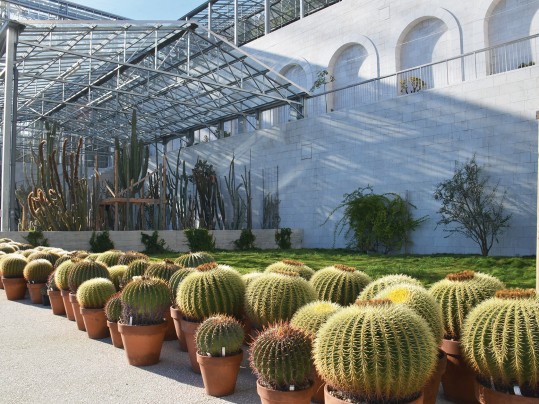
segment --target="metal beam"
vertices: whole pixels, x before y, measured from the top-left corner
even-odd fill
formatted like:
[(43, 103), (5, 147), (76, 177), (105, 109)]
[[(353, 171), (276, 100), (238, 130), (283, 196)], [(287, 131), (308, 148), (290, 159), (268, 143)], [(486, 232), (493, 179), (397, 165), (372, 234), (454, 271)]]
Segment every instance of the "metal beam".
[(269, 34), (271, 31), (271, 7), (270, 0), (264, 0), (264, 23), (265, 35)]
[(238, 0), (234, 0), (234, 17), (233, 21), (234, 29), (234, 44), (237, 46), (239, 42), (238, 33), (239, 17)]

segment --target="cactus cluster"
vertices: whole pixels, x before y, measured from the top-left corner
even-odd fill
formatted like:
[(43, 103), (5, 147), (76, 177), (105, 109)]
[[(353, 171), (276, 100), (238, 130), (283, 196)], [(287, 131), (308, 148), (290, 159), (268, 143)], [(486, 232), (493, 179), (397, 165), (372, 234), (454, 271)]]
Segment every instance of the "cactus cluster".
[(164, 280), (168, 282), (173, 274), (180, 269), (180, 266), (176, 265), (173, 261), (169, 260), (163, 260), (163, 261), (150, 264), (146, 269), (144, 274), (149, 277), (155, 277)]
[(188, 318), (195, 321), (201, 321), (211, 316), (218, 314), (228, 314), (239, 318), (242, 312), (245, 287), (243, 280), (237, 271), (213, 263), (207, 263), (197, 267), (196, 271), (190, 274), (180, 283), (176, 298), (176, 303), (180, 311)]
[(110, 297), (117, 292), (113, 283), (109, 279), (101, 278), (93, 278), (82, 283), (77, 290), (77, 300), (80, 306), (80, 307), (88, 309), (99, 309), (103, 308)]
[(217, 315), (208, 318), (199, 326), (195, 335), (195, 340), (197, 351), (200, 355), (204, 355), (213, 357), (230, 356), (234, 355), (240, 352), (244, 339), (244, 331), (242, 325), (233, 317), (225, 315)]
[(534, 290), (526, 290), (514, 289), (499, 291), (496, 296), (481, 303), (470, 312), (465, 321), (461, 343), (468, 362), (474, 370), (484, 380), (490, 382), (492, 380), (498, 389), (512, 391), (514, 384), (520, 385), (523, 395), (527, 395), (528, 390), (537, 392), (539, 385), (539, 304)]
[(364, 300), (370, 300), (374, 299), (377, 294), (385, 288), (397, 284), (404, 283), (413, 284), (418, 286), (422, 286), (420, 281), (410, 276), (403, 274), (394, 274), (392, 275), (387, 275), (377, 279), (367, 285), (359, 295), (359, 299)]
[(501, 289), (503, 285), (500, 281), (491, 279), (492, 277), (472, 271), (464, 271), (447, 275), (447, 277), (433, 284), (428, 291), (441, 306), (444, 325), (444, 331), (446, 339), (460, 340), (462, 327), (465, 319), (469, 312), (476, 306), (483, 301), (494, 296), (497, 288)]
[(165, 311), (169, 309), (170, 305), (170, 293), (166, 282), (157, 278), (148, 278), (143, 276), (134, 279), (125, 286), (121, 295), (122, 313), (120, 319), (122, 323), (130, 325), (147, 325), (160, 324), (164, 322)]
[(288, 259), (284, 259), (269, 265), (265, 270), (266, 273), (272, 273), (284, 271), (291, 271), (296, 273), (300, 276), (306, 280), (310, 280), (314, 274), (314, 270), (309, 267), (302, 262), (294, 260)]
[(213, 256), (206, 252), (188, 252), (190, 253), (184, 254), (177, 258), (174, 262), (175, 264), (185, 268), (195, 268), (203, 264), (208, 263), (215, 262)]
[(1, 267), (2, 276), (6, 278), (24, 278), (24, 269), (27, 264), (27, 259), (23, 256), (17, 253), (13, 253), (7, 255), (3, 257), (0, 263)]
[(118, 250), (110, 250), (99, 254), (95, 261), (99, 263), (101, 263), (109, 267), (112, 266), (117, 265), (120, 258), (124, 253), (122, 251)]
[(69, 289), (71, 293), (76, 293), (79, 286), (85, 281), (95, 278), (103, 278), (108, 279), (110, 278), (109, 273), (107, 267), (103, 264), (96, 262), (85, 260), (81, 260), (74, 263), (70, 270), (68, 274), (68, 281)]
[(361, 292), (371, 281), (370, 277), (363, 272), (359, 271), (355, 268), (340, 264), (335, 264), (324, 268), (315, 273), (309, 281), (316, 291), (319, 299), (334, 302), (344, 306), (354, 303)]
[(344, 393), (355, 401), (399, 402), (417, 397), (436, 366), (437, 346), (433, 335), (424, 319), (407, 307), (393, 304), (388, 300), (358, 301), (357, 304), (341, 310), (330, 318), (319, 330), (313, 349), (314, 362), (319, 375), (328, 385)]
[(314, 340), (316, 334), (324, 323), (333, 315), (339, 311), (342, 307), (335, 303), (327, 301), (314, 301), (302, 307), (295, 313), (290, 322), (290, 325), (294, 327), (302, 330)]
[(104, 308), (106, 317), (108, 321), (113, 322), (118, 322), (120, 319), (122, 310), (121, 301), (121, 292), (117, 292), (111, 296), (107, 301)]
[(312, 286), (304, 279), (297, 274), (291, 275), (284, 275), (280, 273), (268, 273), (253, 280), (249, 285), (245, 293), (245, 311), (249, 319), (255, 326), (260, 328), (279, 321), (289, 321), (298, 309), (306, 304), (316, 300), (316, 293)]
[(129, 251), (125, 253), (124, 253), (120, 256), (118, 260), (117, 265), (127, 265), (132, 262), (136, 260), (140, 259), (148, 261), (149, 257), (145, 254), (139, 252), (133, 251)]
[(25, 279), (30, 283), (46, 283), (50, 274), (54, 271), (53, 266), (48, 260), (44, 259), (37, 259), (27, 263), (24, 269), (23, 274)]

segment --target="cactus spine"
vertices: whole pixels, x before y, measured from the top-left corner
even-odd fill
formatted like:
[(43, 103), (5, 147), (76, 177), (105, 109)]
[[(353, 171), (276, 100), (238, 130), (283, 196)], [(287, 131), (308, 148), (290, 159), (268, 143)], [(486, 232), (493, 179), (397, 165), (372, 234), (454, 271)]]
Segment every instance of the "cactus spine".
[(175, 264), (185, 268), (195, 268), (201, 265), (206, 263), (215, 262), (215, 260), (212, 255), (211, 255), (206, 252), (190, 252), (180, 256), (174, 262)]
[(240, 353), (244, 338), (244, 331), (241, 324), (237, 320), (230, 316), (222, 315), (218, 315), (207, 318), (198, 328), (195, 337), (196, 348), (199, 354), (213, 357), (230, 356)]
[(273, 273), (278, 272), (283, 270), (296, 272), (300, 276), (306, 280), (310, 280), (315, 272), (309, 267), (302, 262), (288, 259), (285, 259), (269, 265), (265, 270), (266, 273)]
[(324, 300), (334, 302), (344, 306), (354, 303), (361, 292), (371, 281), (370, 277), (363, 272), (359, 271), (355, 268), (339, 264), (336, 264), (317, 271), (309, 281), (316, 291), (320, 300)]
[(165, 281), (155, 278), (144, 277), (135, 278), (124, 287), (121, 297), (122, 313), (120, 319), (122, 323), (132, 325), (147, 325), (160, 324), (164, 322), (165, 311), (169, 309), (170, 303), (170, 296), (168, 287)]
[(103, 264), (96, 262), (82, 260), (75, 263), (71, 268), (68, 274), (68, 281), (69, 289), (71, 293), (76, 293), (79, 286), (85, 281), (95, 278), (101, 278), (110, 279), (109, 273), (107, 267)]
[(111, 296), (107, 301), (104, 308), (106, 317), (108, 321), (113, 322), (118, 322), (120, 319), (122, 310), (121, 301), (121, 292), (117, 292)]
[(83, 282), (79, 287), (77, 291), (77, 299), (80, 307), (88, 309), (103, 309), (107, 301), (112, 295), (116, 293), (116, 289), (113, 283), (109, 279), (101, 278), (95, 278)]
[(377, 294), (385, 288), (397, 284), (404, 283), (413, 284), (418, 286), (422, 286), (420, 281), (407, 275), (401, 274), (390, 275), (384, 276), (368, 284), (359, 295), (359, 299), (364, 300), (369, 300), (374, 299)]
[(24, 269), (24, 278), (30, 283), (46, 283), (48, 279), (51, 272), (53, 272), (53, 266), (48, 260), (44, 259), (37, 259), (27, 263)]
[(341, 306), (335, 303), (327, 301), (314, 301), (302, 307), (295, 313), (290, 322), (291, 326), (302, 330), (314, 340), (316, 334), (324, 323), (333, 315), (341, 309)]

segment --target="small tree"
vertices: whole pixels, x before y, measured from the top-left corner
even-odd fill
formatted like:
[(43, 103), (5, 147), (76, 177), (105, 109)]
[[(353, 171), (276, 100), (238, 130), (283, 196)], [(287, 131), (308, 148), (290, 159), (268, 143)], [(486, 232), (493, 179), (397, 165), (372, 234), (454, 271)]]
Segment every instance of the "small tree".
[(489, 177), (483, 174), (483, 169), (477, 165), (475, 155), (463, 165), (457, 165), (453, 177), (438, 184), (434, 194), (434, 199), (441, 202), (442, 206), (438, 212), (442, 217), (438, 224), (447, 225), (453, 224), (456, 226), (443, 230), (449, 232), (448, 237), (455, 233), (459, 233), (471, 239), (479, 245), (483, 256), (487, 256), (494, 242), (498, 242), (498, 235), (502, 234), (503, 230), (509, 226), (510, 214), (506, 215), (503, 206), (506, 196), (506, 190), (501, 195), (498, 191), (498, 182), (494, 187), (489, 186)]

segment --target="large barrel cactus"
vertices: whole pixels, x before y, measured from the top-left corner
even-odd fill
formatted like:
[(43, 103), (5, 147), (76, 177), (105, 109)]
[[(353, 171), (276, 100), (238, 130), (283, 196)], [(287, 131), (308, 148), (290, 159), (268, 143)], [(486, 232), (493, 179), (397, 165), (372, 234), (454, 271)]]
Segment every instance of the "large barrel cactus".
[(261, 276), (263, 276), (263, 273), (259, 272), (252, 272), (242, 275), (242, 279), (243, 279), (246, 286), (247, 288), (251, 282), (255, 279)]
[(169, 260), (164, 260), (160, 262), (151, 263), (146, 269), (144, 274), (149, 277), (156, 277), (164, 280), (168, 282), (173, 274), (180, 269), (180, 266), (176, 265), (173, 261)]
[(251, 345), (250, 354), (250, 365), (258, 377), (261, 384), (277, 390), (288, 390), (291, 385), (298, 390), (309, 387), (311, 383), (310, 379), (312, 370), (311, 351), (312, 347), (310, 338), (302, 330), (291, 327), (287, 322), (280, 322), (261, 332)]
[(99, 254), (95, 261), (103, 264), (107, 266), (108, 267), (112, 266), (117, 265), (120, 258), (124, 253), (122, 251), (118, 250), (110, 250)]
[(175, 264), (185, 268), (195, 268), (206, 263), (216, 262), (212, 255), (211, 255), (206, 252), (188, 252), (190, 253), (184, 254), (177, 258), (174, 262)]
[(497, 289), (501, 289), (503, 285), (501, 282), (495, 282), (476, 272), (472, 271), (463, 271), (461, 272), (447, 275), (447, 277), (433, 284), (429, 290), (429, 292), (441, 306), (444, 325), (444, 331), (446, 339), (460, 340), (462, 327), (465, 319), (469, 312), (481, 302), (494, 296)]
[(298, 309), (306, 304), (316, 300), (316, 292), (309, 282), (296, 274), (292, 274), (287, 272), (287, 274), (275, 273), (268, 273), (253, 280), (246, 290), (245, 297), (245, 311), (249, 319), (256, 327), (261, 328), (279, 321), (289, 321)]
[(61, 264), (64, 262), (69, 260), (74, 257), (74, 255), (68, 254), (64, 254), (57, 259), (53, 265), (55, 270), (60, 264)]
[(359, 297), (360, 300), (370, 300), (374, 299), (377, 294), (383, 289), (396, 284), (405, 283), (413, 284), (418, 286), (422, 286), (420, 281), (410, 276), (403, 274), (394, 274), (392, 275), (387, 275), (377, 279), (366, 286), (360, 294)]
[(176, 301), (179, 310), (189, 319), (195, 321), (203, 321), (204, 319), (217, 314), (226, 314), (240, 318), (242, 313), (245, 288), (244, 282), (238, 272), (228, 267), (223, 267), (214, 263), (208, 263), (197, 267), (195, 272), (191, 273), (181, 282), (177, 292)]
[(295, 313), (290, 322), (290, 325), (294, 327), (302, 330), (306, 333), (314, 340), (316, 334), (324, 323), (333, 315), (343, 308), (335, 303), (327, 301), (314, 301), (302, 307)]
[(118, 259), (117, 265), (127, 265), (132, 262), (136, 260), (141, 259), (147, 261), (149, 261), (149, 257), (145, 254), (139, 252), (133, 251), (129, 251), (127, 252), (122, 254)]
[(45, 259), (49, 261), (53, 266), (60, 257), (60, 255), (54, 252), (50, 251), (39, 251), (31, 254), (27, 258), (29, 262), (34, 260), (41, 259)]
[(113, 266), (108, 267), (108, 270), (110, 278), (114, 284), (117, 290), (120, 290), (120, 285), (128, 268), (127, 265), (122, 265), (118, 264)]
[(122, 292), (121, 299), (122, 307), (121, 322), (130, 325), (149, 325), (160, 324), (164, 322), (165, 312), (170, 308), (170, 293), (166, 282), (157, 278), (148, 278), (143, 276), (135, 278), (125, 286)]
[(55, 282), (58, 289), (63, 290), (69, 290), (69, 285), (68, 280), (70, 271), (76, 262), (70, 259), (70, 260), (64, 262), (57, 267), (55, 271)]
[(99, 309), (103, 308), (110, 297), (117, 292), (113, 283), (109, 279), (101, 278), (95, 278), (83, 282), (79, 287), (77, 291), (77, 300), (80, 306), (81, 307), (87, 309)]
[(197, 270), (194, 268), (187, 267), (183, 267), (173, 273), (168, 282), (169, 287), (173, 301), (175, 302), (179, 286), (184, 279), (190, 274)]
[(37, 259), (27, 263), (24, 269), (24, 278), (30, 283), (46, 283), (50, 275), (53, 271), (53, 265), (48, 260), (44, 259)]
[(534, 396), (539, 390), (539, 303), (534, 290), (513, 289), (498, 291), (495, 297), (482, 302), (471, 311), (465, 320), (461, 344), (468, 362), (486, 385), (490, 387), (492, 381), (497, 390), (512, 392), (515, 384), (519, 385), (523, 396)]
[(361, 301), (333, 315), (320, 329), (315, 340), (313, 353), (315, 365), (319, 375), (331, 388), (339, 391), (353, 402), (398, 402), (415, 399), (420, 393), (435, 367), (437, 358), (437, 344), (426, 322), (412, 310), (402, 305), (396, 305), (387, 300)]
[(1, 268), (2, 276), (6, 278), (24, 278), (24, 269), (27, 264), (27, 259), (23, 256), (16, 253), (5, 255), (0, 262)]
[(303, 278), (309, 281), (314, 274), (314, 270), (309, 267), (302, 262), (294, 260), (288, 259), (284, 259), (269, 265), (265, 270), (266, 273), (270, 273), (281, 272), (286, 271), (287, 272), (291, 271), (296, 273)]
[(122, 282), (122, 286), (128, 283), (136, 276), (140, 276), (144, 275), (146, 269), (150, 266), (150, 262), (146, 260), (142, 259), (138, 259), (128, 264), (128, 267), (124, 275)]
[(117, 323), (120, 319), (122, 310), (121, 301), (121, 292), (118, 292), (111, 296), (110, 296), (106, 303), (104, 308), (106, 317), (108, 321)]
[(107, 267), (103, 264), (96, 262), (85, 260), (80, 260), (73, 265), (70, 270), (68, 274), (68, 281), (69, 289), (71, 293), (76, 293), (79, 286), (85, 281), (95, 278), (101, 278), (110, 279), (109, 273)]
[(242, 326), (237, 320), (230, 316), (222, 315), (216, 315), (208, 318), (199, 326), (195, 335), (195, 343), (199, 354), (213, 357), (230, 356), (240, 352), (244, 339), (244, 331)]
[(340, 264), (335, 264), (324, 268), (315, 273), (310, 280), (311, 285), (315, 288), (319, 299), (334, 302), (344, 306), (354, 303), (361, 292), (371, 281), (370, 277), (363, 272), (357, 270), (356, 268)]

